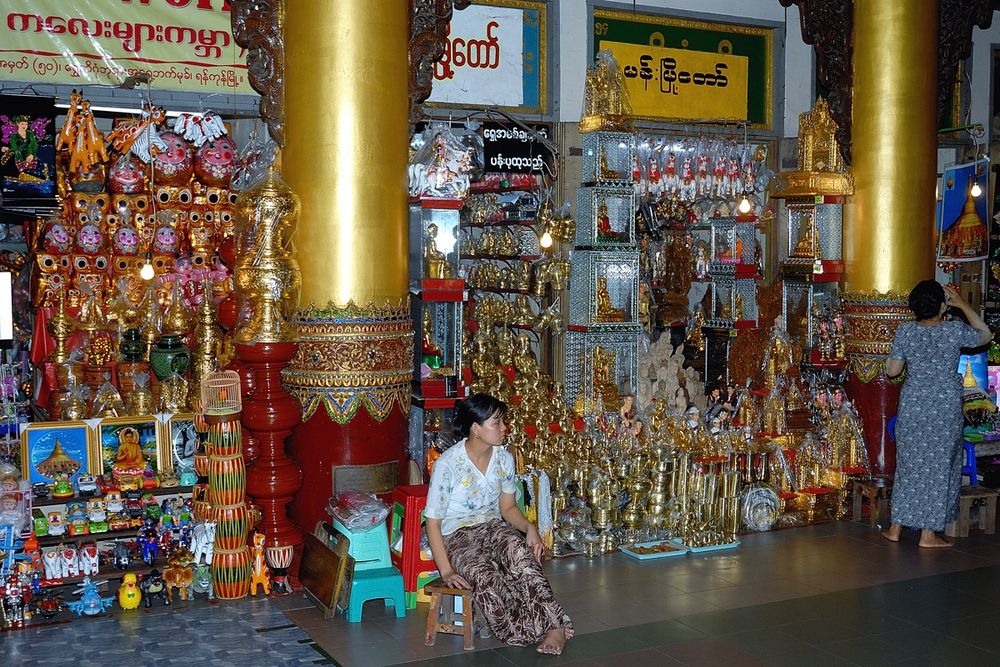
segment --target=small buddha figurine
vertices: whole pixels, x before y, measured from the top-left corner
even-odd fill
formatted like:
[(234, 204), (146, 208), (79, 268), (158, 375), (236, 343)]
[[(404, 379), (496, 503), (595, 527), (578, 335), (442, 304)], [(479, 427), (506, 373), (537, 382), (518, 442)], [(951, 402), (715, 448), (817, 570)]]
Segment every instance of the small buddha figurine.
[(597, 308), (597, 320), (604, 322), (620, 322), (624, 321), (624, 313), (622, 309), (615, 308), (612, 303), (605, 276), (599, 276), (597, 279), (596, 302)]
[(616, 240), (620, 238), (620, 234), (612, 229), (610, 220), (608, 207), (606, 201), (602, 200), (599, 204), (598, 208), (597, 223), (598, 238), (608, 240)]
[[(442, 352), (440, 347), (434, 343), (433, 339), (434, 335), (434, 327), (431, 315), (430, 309), (425, 309), (423, 313), (423, 322), (422, 326), (423, 330), (422, 339), (422, 356), (435, 358), (439, 367), (441, 361)], [(428, 363), (432, 367), (437, 367), (432, 363)]]
[(608, 164), (607, 155), (604, 151), (601, 151), (600, 167), (601, 177), (602, 180), (616, 180), (621, 178), (621, 174), (617, 171), (611, 169)]
[(450, 277), (450, 270), (445, 255), (436, 247), (436, 237), (438, 232), (438, 228), (436, 224), (430, 223), (427, 228), (423, 255), (424, 257), (426, 277), (434, 279), (444, 279)]
[(816, 244), (817, 246), (816, 231), (813, 216), (809, 214), (804, 214), (802, 222), (803, 232), (792, 254), (793, 257), (814, 257), (816, 253)]

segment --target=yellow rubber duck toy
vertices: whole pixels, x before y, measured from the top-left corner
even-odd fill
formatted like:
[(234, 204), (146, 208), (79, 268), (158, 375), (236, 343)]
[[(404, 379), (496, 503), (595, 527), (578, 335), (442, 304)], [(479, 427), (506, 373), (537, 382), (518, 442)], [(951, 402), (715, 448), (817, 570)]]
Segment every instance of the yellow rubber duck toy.
[(142, 597), (141, 591), (137, 583), (137, 576), (133, 573), (126, 573), (123, 578), (123, 582), (118, 590), (118, 600), (122, 609), (129, 610), (135, 609), (139, 607)]

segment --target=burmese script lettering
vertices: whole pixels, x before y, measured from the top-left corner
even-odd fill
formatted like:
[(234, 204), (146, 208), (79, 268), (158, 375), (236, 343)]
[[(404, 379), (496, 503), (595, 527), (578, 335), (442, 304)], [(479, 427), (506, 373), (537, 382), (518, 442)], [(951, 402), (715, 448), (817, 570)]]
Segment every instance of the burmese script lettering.
[(728, 86), (728, 78), (725, 74), (729, 67), (724, 63), (716, 63), (714, 72), (693, 72), (686, 70), (678, 70), (677, 59), (670, 57), (660, 58), (656, 73), (652, 65), (654, 58), (649, 55), (642, 55), (639, 59), (639, 66), (627, 65), (623, 68), (623, 74), (625, 78), (633, 79), (638, 78), (644, 81), (644, 89), (648, 89), (649, 82), (655, 78), (659, 82), (660, 93), (678, 95), (680, 85), (691, 85), (724, 88)]
[[(197, 9), (210, 11), (214, 9), (213, 5), (217, 5), (221, 2), (220, 10), (224, 12), (231, 12), (231, 6), (230, 0), (160, 0), (170, 6), (176, 8), (186, 8), (194, 2)], [(120, 0), (126, 4), (131, 4), (135, 2), (142, 6), (148, 6), (152, 0)]]
[(7, 17), (8, 30), (19, 32), (40, 32), (121, 40), (122, 48), (133, 54), (140, 54), (145, 43), (153, 42), (175, 44), (189, 44), (194, 46), (194, 55), (199, 58), (222, 58), (222, 49), (231, 45), (231, 34), (222, 30), (198, 29), (186, 26), (164, 25), (100, 19), (71, 18), (12, 12)]
[(444, 56), (434, 64), (434, 76), (435, 80), (453, 79), (455, 72), (455, 68), (467, 67), (485, 69), (498, 69), (500, 61), (500, 47), (498, 37), (493, 33), (499, 27), (499, 23), (491, 20), (486, 26), (486, 32), (485, 39), (476, 39), (450, 38), (450, 25), (446, 35)]
[(530, 134), (524, 130), (516, 127), (514, 128), (483, 128), (483, 138), (490, 141), (509, 140), (518, 140), (522, 142), (529, 142), (534, 140), (536, 136), (541, 136), (547, 138), (547, 129), (543, 127)]
[(501, 153), (490, 157), (488, 166), (493, 171), (505, 171), (517, 168), (529, 168), (534, 171), (541, 171), (545, 165), (544, 158), (540, 156), (536, 156), (528, 157), (524, 156), (504, 157)]

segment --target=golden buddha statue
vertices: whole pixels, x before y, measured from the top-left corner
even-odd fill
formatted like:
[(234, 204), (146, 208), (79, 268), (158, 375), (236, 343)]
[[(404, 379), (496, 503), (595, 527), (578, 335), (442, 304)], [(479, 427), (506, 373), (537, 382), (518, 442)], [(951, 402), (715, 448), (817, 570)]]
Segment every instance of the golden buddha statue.
[(427, 227), (423, 254), (425, 266), (425, 273), (428, 278), (437, 279), (441, 279), (450, 278), (450, 270), (445, 255), (436, 247), (436, 237), (438, 232), (438, 228), (436, 224), (431, 223)]
[(616, 367), (616, 354), (614, 350), (606, 350), (599, 346), (595, 346), (593, 353), (593, 386), (595, 400), (600, 397), (606, 410), (615, 409), (620, 402), (618, 390), (614, 380)]
[(807, 213), (803, 215), (801, 227), (803, 231), (801, 236), (792, 254), (792, 257), (803, 258), (811, 258), (816, 256), (817, 252), (818, 238), (813, 215)]
[(625, 319), (625, 314), (623, 309), (618, 309), (613, 306), (607, 284), (607, 279), (604, 275), (597, 277), (596, 299), (597, 311), (597, 320), (603, 322), (623, 322)]

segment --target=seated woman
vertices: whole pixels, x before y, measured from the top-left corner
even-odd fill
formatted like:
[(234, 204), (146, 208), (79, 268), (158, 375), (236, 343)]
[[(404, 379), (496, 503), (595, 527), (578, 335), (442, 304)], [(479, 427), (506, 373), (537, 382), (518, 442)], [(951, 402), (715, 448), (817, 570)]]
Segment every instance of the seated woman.
[(433, 469), (425, 512), (428, 540), (442, 580), (451, 587), (471, 589), (475, 600), (494, 635), (509, 644), (520, 645), (539, 642), (539, 653), (560, 654), (566, 641), (574, 634), (572, 623), (556, 600), (540, 565), (544, 549), (537, 528), (526, 519), (515, 503), (515, 466), (513, 456), (502, 447), (507, 431), (503, 420), (508, 408), (504, 403), (487, 394), (476, 394), (459, 404), (455, 421), (456, 436), (464, 437), (439, 457)]

